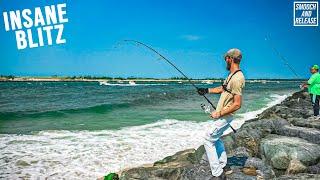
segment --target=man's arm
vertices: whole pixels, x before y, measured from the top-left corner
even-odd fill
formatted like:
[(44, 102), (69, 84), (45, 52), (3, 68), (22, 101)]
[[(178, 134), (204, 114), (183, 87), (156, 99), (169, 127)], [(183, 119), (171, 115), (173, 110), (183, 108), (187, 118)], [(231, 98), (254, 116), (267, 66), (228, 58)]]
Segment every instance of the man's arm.
[(225, 110), (221, 110), (220, 113), (220, 117), (231, 114), (232, 113), (236, 111), (241, 108), (242, 102), (242, 96), (240, 95), (234, 95), (234, 99), (232, 105), (226, 109)]
[(234, 95), (234, 97), (233, 102), (231, 106), (224, 110), (222, 110), (218, 112), (212, 112), (211, 117), (217, 119), (215, 118), (219, 118), (230, 114), (236, 111), (241, 108), (242, 102), (242, 96), (240, 95)]
[(301, 86), (301, 87), (305, 88), (309, 88), (307, 87), (311, 85), (315, 82), (315, 79), (312, 75), (308, 81), (303, 83)]
[(222, 86), (218, 86), (220, 87), (210, 88), (209, 87), (208, 92), (214, 94), (221, 94), (223, 91), (223, 87)]
[(311, 77), (307, 82), (307, 85), (311, 85), (315, 83), (315, 79), (316, 79), (314, 75), (312, 76)]

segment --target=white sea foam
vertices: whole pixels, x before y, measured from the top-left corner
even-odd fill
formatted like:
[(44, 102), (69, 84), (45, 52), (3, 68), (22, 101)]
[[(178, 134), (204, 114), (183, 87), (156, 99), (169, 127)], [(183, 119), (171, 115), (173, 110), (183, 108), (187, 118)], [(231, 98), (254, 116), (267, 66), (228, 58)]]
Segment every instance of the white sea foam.
[(261, 113), (265, 110), (275, 105), (280, 103), (288, 97), (288, 95), (280, 95), (274, 94), (269, 97), (268, 96), (269, 102), (265, 107), (255, 111), (248, 112), (241, 114), (240, 115), (246, 120), (252, 119), (256, 117), (257, 115)]
[[(167, 119), (150, 124), (139, 126), (122, 128), (121, 130), (81, 131), (43, 131), (33, 135), (16, 135), (4, 134), (0, 135), (0, 148), (1, 152), (0, 157), (0, 178), (9, 179), (17, 179), (22, 177), (30, 179), (60, 179), (64, 178), (69, 179), (95, 179), (104, 175), (109, 172), (114, 172), (126, 168), (154, 162), (174, 153), (189, 148), (196, 148), (202, 144), (202, 138), (205, 132), (213, 128), (215, 122), (210, 120), (199, 123), (195, 122)], [(273, 95), (267, 107), (257, 111), (249, 112), (242, 114), (240, 118), (231, 123), (235, 128), (239, 128), (247, 119), (254, 117), (265, 109), (282, 101), (287, 96), (281, 96)]]
[[(254, 111), (247, 112), (245, 113), (239, 114), (240, 118), (239, 118), (235, 120), (231, 123), (231, 126), (236, 129), (240, 128), (245, 121), (258, 117), (256, 116), (261, 113), (265, 110), (275, 105), (280, 103), (288, 97), (288, 95), (280, 95), (274, 94), (269, 97), (267, 97), (269, 101), (270, 102), (266, 104), (266, 106), (258, 110)], [(227, 134), (231, 132), (232, 131), (230, 128), (223, 134)]]

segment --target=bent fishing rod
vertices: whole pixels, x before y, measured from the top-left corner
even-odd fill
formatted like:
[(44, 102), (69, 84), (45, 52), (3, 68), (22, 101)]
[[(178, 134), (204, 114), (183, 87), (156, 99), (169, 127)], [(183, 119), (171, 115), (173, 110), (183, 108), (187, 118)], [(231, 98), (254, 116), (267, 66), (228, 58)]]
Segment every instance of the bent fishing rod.
[[(182, 75), (187, 79), (190, 84), (198, 90), (199, 89), (185, 74), (175, 65), (169, 60), (153, 48), (150, 46), (143, 43), (139, 41), (133, 40), (123, 40), (127, 42), (132, 42), (142, 45), (152, 51), (158, 55), (173, 67)], [(202, 95), (206, 100), (212, 107), (213, 109), (217, 109), (216, 108), (210, 100), (204, 95)]]
[[(155, 53), (168, 63), (178, 71), (183, 77), (187, 79), (190, 84), (198, 91), (200, 89), (190, 80), (191, 79), (187, 77), (178, 67), (165, 57), (153, 48), (150, 46), (143, 43), (139, 41), (133, 40), (123, 40), (126, 42), (131, 42), (141, 45)], [(204, 93), (203, 95), (202, 95), (205, 99), (211, 106), (215, 111), (216, 109), (216, 108), (213, 104), (205, 95)], [(235, 132), (237, 131), (230, 125), (231, 129)]]

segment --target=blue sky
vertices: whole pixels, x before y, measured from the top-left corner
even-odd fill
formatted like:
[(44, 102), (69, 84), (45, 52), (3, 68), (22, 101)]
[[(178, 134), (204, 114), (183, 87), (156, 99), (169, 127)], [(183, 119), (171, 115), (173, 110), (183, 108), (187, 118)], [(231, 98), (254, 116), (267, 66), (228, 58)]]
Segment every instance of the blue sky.
[[(149, 44), (170, 59), (188, 75), (193, 78), (224, 77), (227, 73), (222, 55), (230, 48), (238, 47), (243, 53), (243, 59), (241, 66), (247, 78), (295, 78), (293, 74), (270, 47), (265, 39), (265, 35), (270, 35), (273, 44), (288, 60), (290, 65), (303, 77), (309, 77), (309, 67), (313, 64), (319, 63), (320, 41), (320, 27), (293, 27), (293, 1), (264, 0), (242, 1), (235, 1), (189, 0), (183, 1), (175, 0), (169, 1), (149, 0), (123, 1), (119, 0), (111, 1), (67, 1), (67, 15), (69, 22), (65, 24), (63, 37), (67, 40), (67, 44), (41, 47), (31, 49), (17, 50), (14, 31), (5, 32), (2, 14), (0, 25), (0, 62), (0, 74), (7, 75), (11, 74), (23, 76), (30, 75), (44, 76), (53, 75), (82, 75), (115, 76), (164, 77), (179, 76), (169, 65), (157, 58), (152, 52), (128, 43), (118, 43), (125, 39), (135, 39)], [(56, 4), (63, 1), (48, 1), (28, 0), (24, 1), (12, 0), (1, 0), (0, 4), (1, 12), (6, 11)]]

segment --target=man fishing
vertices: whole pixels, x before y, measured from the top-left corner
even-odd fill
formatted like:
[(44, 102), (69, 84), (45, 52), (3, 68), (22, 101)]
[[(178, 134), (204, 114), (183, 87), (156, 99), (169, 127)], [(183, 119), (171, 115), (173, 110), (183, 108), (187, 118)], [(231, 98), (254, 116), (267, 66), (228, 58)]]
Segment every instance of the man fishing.
[(308, 81), (308, 82), (302, 85), (303, 88), (308, 88), (308, 92), (310, 93), (313, 109), (314, 112), (314, 116), (316, 116), (320, 117), (319, 114), (319, 110), (320, 92), (320, 81), (319, 66), (317, 65), (313, 65), (310, 70), (310, 71), (312, 75)]
[[(244, 76), (240, 69), (240, 62), (242, 58), (241, 50), (237, 49), (231, 49), (226, 53), (224, 57), (227, 66), (227, 70), (231, 72), (225, 81), (224, 81), (223, 85), (215, 88), (198, 88), (179, 68), (168, 59), (161, 54), (150, 46), (139, 41), (133, 40), (123, 40), (126, 42), (131, 42), (142, 46), (152, 51), (178, 71), (183, 77), (185, 77), (194, 88), (197, 89), (198, 93), (204, 97), (206, 101), (210, 104), (213, 109), (216, 109), (216, 111), (212, 112), (210, 116), (215, 119), (219, 119), (216, 124), (216, 128), (208, 133), (204, 144), (209, 161), (213, 177), (214, 176), (219, 176), (222, 174), (224, 166), (227, 164), (227, 157), (225, 152), (223, 143), (220, 139), (224, 131), (231, 127), (230, 124), (233, 119), (233, 113), (241, 108), (242, 100), (242, 90), (245, 84)], [(208, 93), (212, 93), (221, 94), (217, 107), (215, 107), (211, 101), (204, 95)]]
[(217, 105), (216, 111), (212, 112), (210, 116), (214, 119), (219, 119), (216, 123), (215, 129), (207, 133), (205, 140), (204, 145), (210, 166), (211, 170), (213, 176), (218, 177), (223, 173), (223, 169), (227, 163), (227, 156), (224, 147), (224, 145), (220, 138), (223, 134), (230, 126), (233, 119), (233, 113), (240, 109), (242, 104), (242, 90), (245, 85), (245, 79), (243, 74), (240, 68), (240, 64), (242, 57), (242, 52), (238, 49), (230, 49), (224, 56), (225, 61), (227, 70), (231, 72), (230, 73), (221, 86), (213, 88), (198, 88), (198, 94), (203, 95), (209, 93), (217, 94), (221, 94), (219, 101)]

